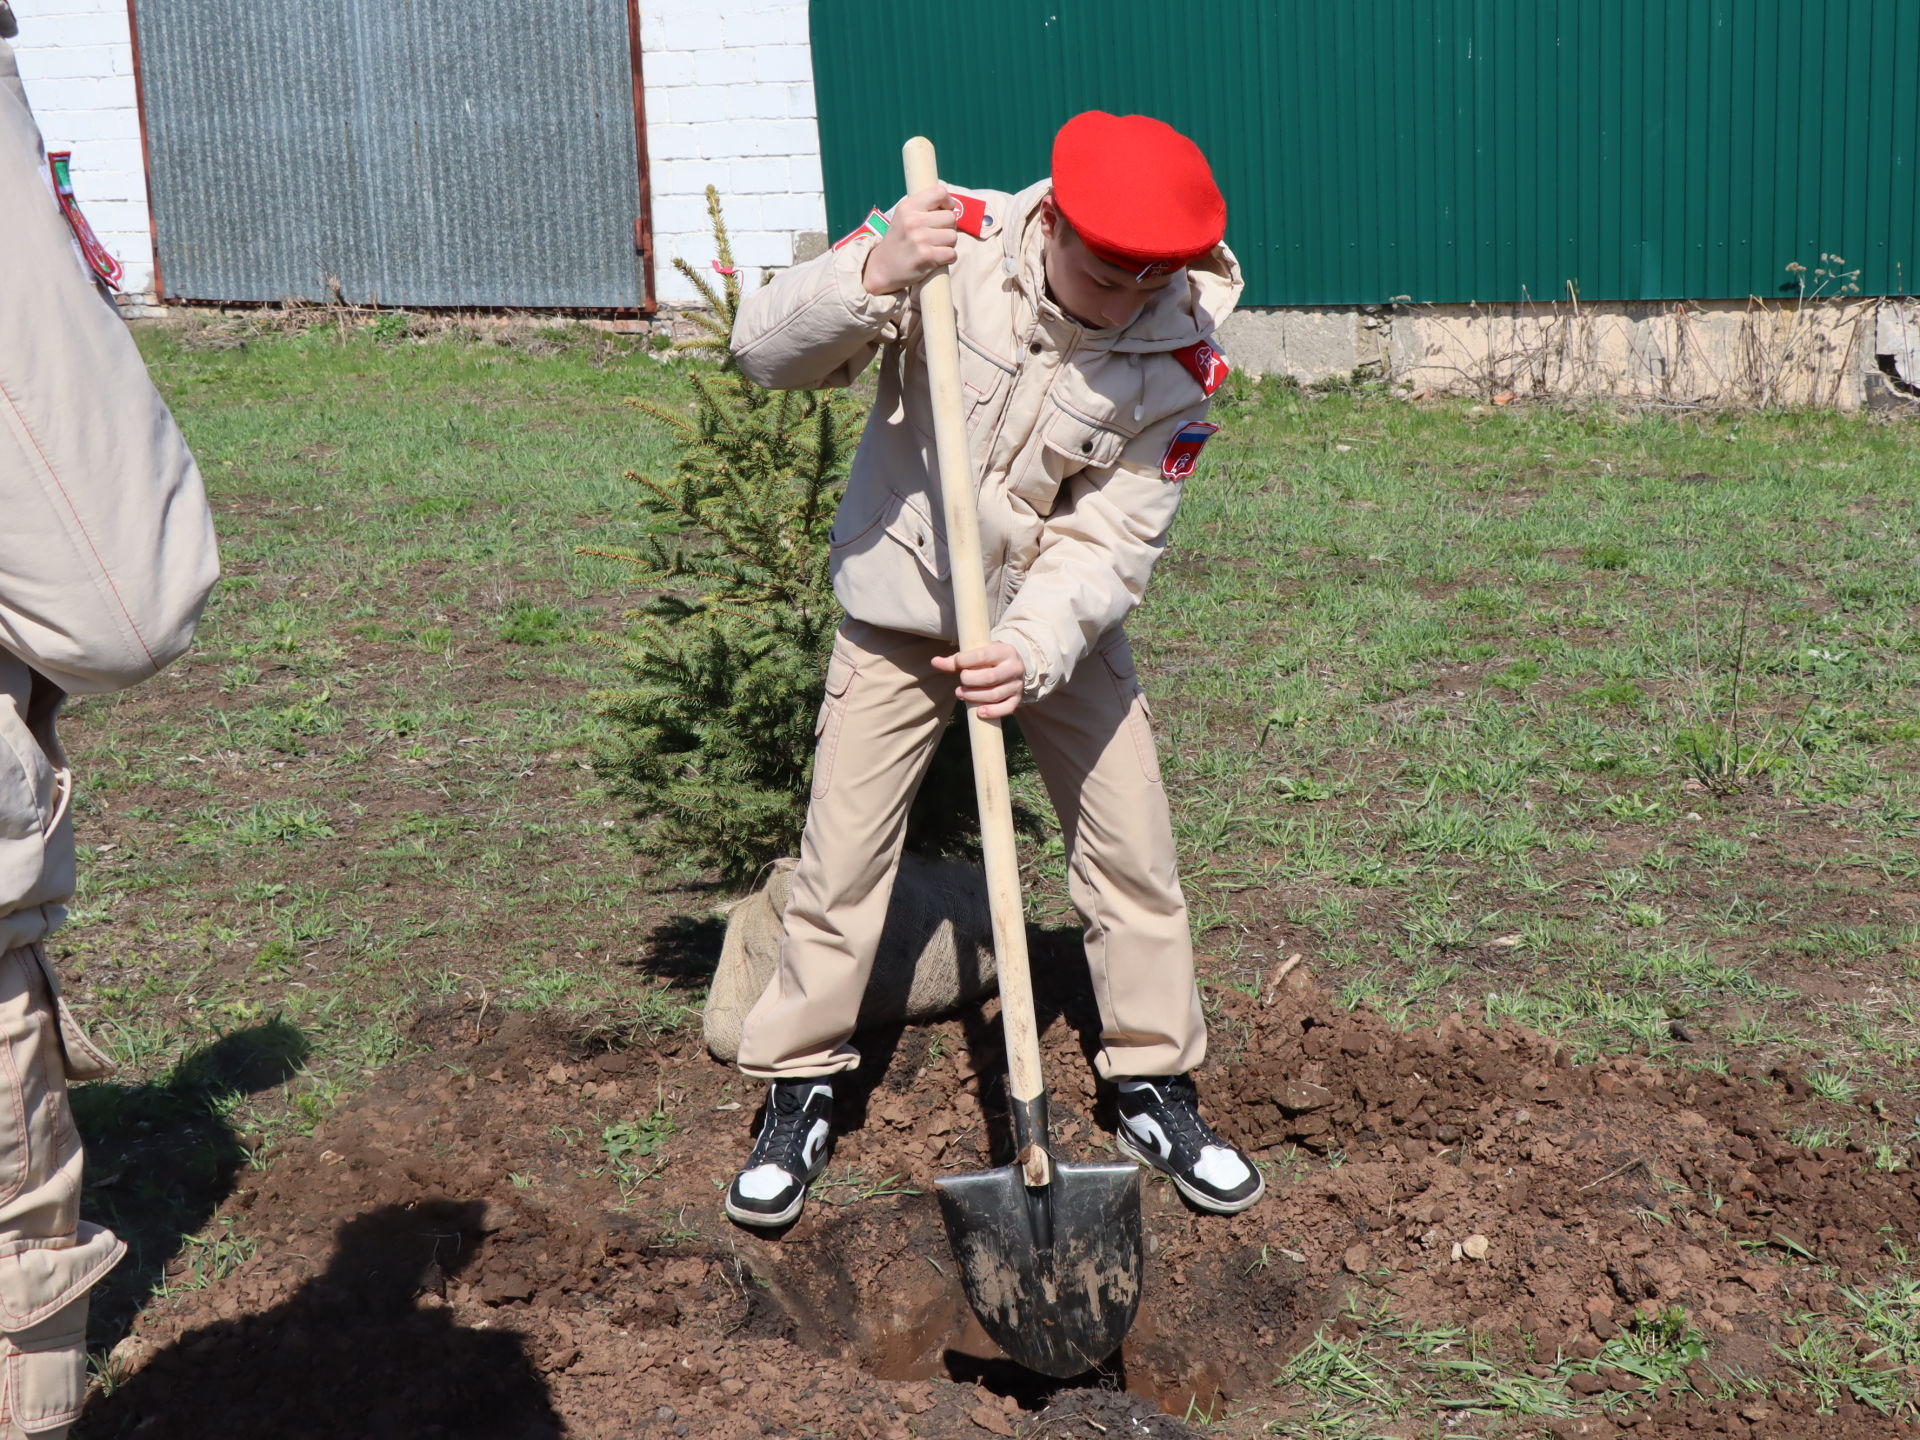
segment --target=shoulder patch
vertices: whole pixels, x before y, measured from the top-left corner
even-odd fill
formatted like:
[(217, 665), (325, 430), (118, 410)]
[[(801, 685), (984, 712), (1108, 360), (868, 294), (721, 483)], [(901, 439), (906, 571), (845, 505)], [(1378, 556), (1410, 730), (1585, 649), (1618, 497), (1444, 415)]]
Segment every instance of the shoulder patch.
[(980, 239), (984, 230), (993, 223), (993, 217), (988, 213), (985, 199), (948, 185), (949, 193), (959, 211), (957, 226), (958, 232)]
[[(988, 212), (985, 198), (948, 186), (949, 192), (959, 212), (957, 230), (976, 239), (994, 225), (994, 216)], [(860, 225), (835, 242), (831, 248), (837, 250), (866, 236), (878, 238), (885, 235), (890, 225), (888, 214), (874, 207)]]
[(1163, 480), (1177, 483), (1193, 475), (1203, 446), (1222, 427), (1212, 422), (1194, 421), (1183, 425), (1173, 436), (1161, 462), (1161, 473)]
[(890, 223), (886, 214), (877, 208), (873, 208), (860, 225), (835, 242), (831, 249), (837, 250), (865, 236), (879, 237), (885, 235)]
[(70, 170), (71, 151), (47, 152), (46, 157), (57, 203), (73, 234), (74, 241), (86, 264), (101, 281), (114, 290), (121, 289), (123, 276), (121, 265), (103, 246), (80, 210), (73, 189)]
[(1172, 352), (1193, 375), (1207, 396), (1211, 396), (1225, 380), (1230, 372), (1230, 367), (1225, 357), (1207, 340)]

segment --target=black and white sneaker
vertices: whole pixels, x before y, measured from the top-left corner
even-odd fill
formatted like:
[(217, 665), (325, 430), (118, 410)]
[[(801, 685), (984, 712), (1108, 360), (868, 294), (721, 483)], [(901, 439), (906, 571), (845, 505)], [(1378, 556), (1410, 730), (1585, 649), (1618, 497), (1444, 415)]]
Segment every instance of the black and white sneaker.
[(1233, 1214), (1252, 1206), (1264, 1193), (1264, 1180), (1248, 1158), (1216, 1134), (1197, 1114), (1197, 1089), (1188, 1074), (1124, 1080), (1119, 1083), (1117, 1144), (1121, 1152), (1168, 1174), (1183, 1195), (1196, 1206), (1215, 1213)]
[(725, 1203), (726, 1214), (738, 1223), (760, 1227), (781, 1227), (796, 1218), (804, 1205), (808, 1185), (824, 1170), (830, 1154), (833, 1087), (827, 1077), (774, 1082), (770, 1085), (763, 1123), (745, 1165), (729, 1187)]

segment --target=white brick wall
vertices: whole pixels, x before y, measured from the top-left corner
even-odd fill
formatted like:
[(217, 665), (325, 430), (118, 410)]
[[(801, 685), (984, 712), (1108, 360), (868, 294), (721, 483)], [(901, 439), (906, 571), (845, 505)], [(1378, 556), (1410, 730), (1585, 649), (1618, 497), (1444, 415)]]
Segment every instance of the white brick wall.
[(137, 296), (151, 292), (153, 253), (132, 62), (128, 9), (125, 0), (12, 0), (21, 32), (13, 43), (23, 82), (49, 150), (71, 150), (75, 191), (85, 215), (104, 245), (124, 266), (126, 290)]
[[(791, 265), (796, 237), (826, 227), (805, 0), (643, 0), (640, 6), (656, 252), (656, 289), (664, 305), (698, 298), (671, 264), (680, 255), (705, 273), (714, 257), (703, 195), (709, 182), (721, 190), (737, 263), (750, 268)], [(153, 260), (126, 0), (13, 0), (21, 32), (14, 44), (23, 80), (50, 149), (72, 149), (76, 192), (91, 224), (126, 270), (129, 292), (150, 292)]]
[(704, 275), (715, 258), (703, 194), (708, 183), (720, 189), (736, 262), (745, 269), (793, 264), (796, 235), (824, 231), (826, 221), (813, 93), (806, 0), (641, 0), (642, 40), (656, 255), (656, 289), (662, 304), (686, 303), (698, 297), (671, 264), (682, 256)]

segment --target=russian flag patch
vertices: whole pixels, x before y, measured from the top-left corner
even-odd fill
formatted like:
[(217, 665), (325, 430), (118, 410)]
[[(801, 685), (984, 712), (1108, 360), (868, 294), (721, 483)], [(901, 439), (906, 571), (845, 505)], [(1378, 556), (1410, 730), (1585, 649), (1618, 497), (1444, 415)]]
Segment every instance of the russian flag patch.
[(1161, 473), (1163, 480), (1177, 483), (1184, 480), (1193, 474), (1204, 445), (1222, 427), (1212, 422), (1195, 421), (1183, 424), (1173, 437), (1161, 461)]

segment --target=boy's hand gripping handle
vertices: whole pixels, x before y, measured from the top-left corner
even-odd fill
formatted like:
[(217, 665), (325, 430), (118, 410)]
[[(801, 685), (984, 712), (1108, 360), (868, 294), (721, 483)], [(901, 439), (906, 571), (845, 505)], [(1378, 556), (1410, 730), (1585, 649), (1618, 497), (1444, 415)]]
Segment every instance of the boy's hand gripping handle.
[[(984, 719), (969, 705), (968, 721), (997, 963), (1019, 1161), (1029, 1186), (1045, 1186), (1051, 1179), (1039, 1043), (1032, 996), (1003, 733), (998, 719)], [(944, 266), (921, 282), (921, 326), (930, 381), (940, 486), (961, 651), (989, 644), (988, 606), (975, 503), (975, 485), (965, 431), (957, 330), (950, 275)], [(910, 195), (938, 182), (934, 146), (924, 137), (914, 137), (903, 148), (906, 190)]]

